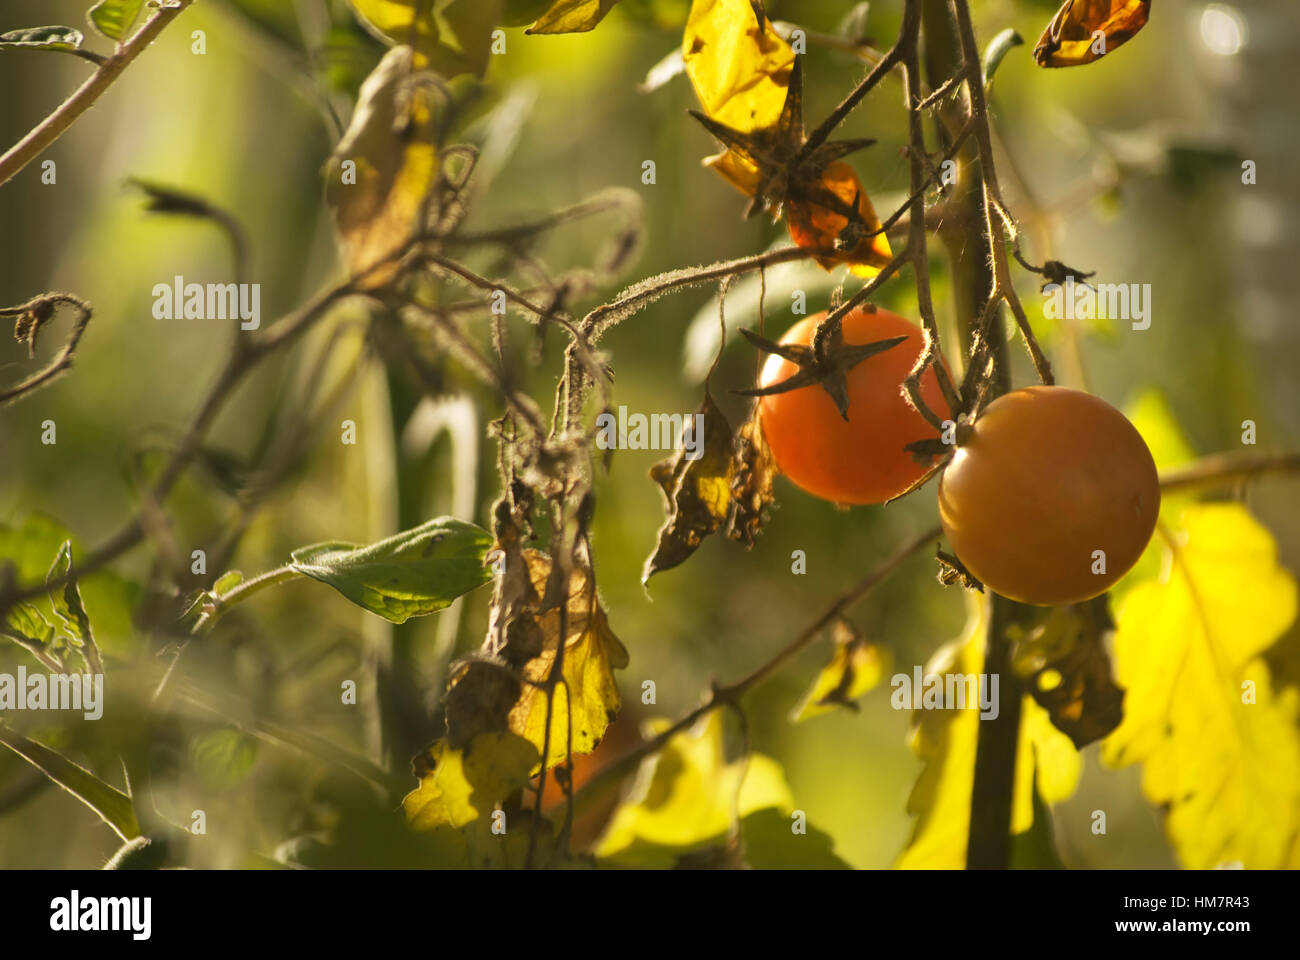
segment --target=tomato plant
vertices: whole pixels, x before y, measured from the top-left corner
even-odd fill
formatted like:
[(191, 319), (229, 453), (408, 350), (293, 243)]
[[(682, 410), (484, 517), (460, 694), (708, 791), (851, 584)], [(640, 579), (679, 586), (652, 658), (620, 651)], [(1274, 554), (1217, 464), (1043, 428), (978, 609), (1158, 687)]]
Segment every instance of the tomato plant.
[[(859, 345), (901, 336), (906, 340), (853, 366), (847, 373), (848, 419), (843, 418), (830, 397), (815, 385), (763, 397), (760, 402), (762, 430), (780, 470), (796, 485), (821, 498), (844, 505), (879, 504), (899, 494), (923, 475), (928, 466), (913, 459), (904, 446), (936, 433), (902, 395), (902, 383), (925, 346), (922, 331), (911, 322), (883, 308), (853, 310), (841, 321), (845, 345)], [(794, 375), (797, 365), (774, 354), (764, 363), (759, 386), (765, 389)], [(810, 346), (823, 312), (798, 321), (781, 339), (780, 343)], [(922, 396), (932, 409), (949, 415), (933, 369), (927, 369), (921, 380)]]
[(990, 403), (941, 475), (938, 497), (943, 528), (960, 561), (988, 587), (1009, 598), (1036, 605), (1074, 604), (1103, 593), (1133, 566), (1149, 542), (1159, 512), (1160, 494), (1156, 467), (1146, 443), (1123, 414), (1091, 394), (1060, 387), (1035, 386), (1013, 391)]
[[(1063, 0), (1032, 52), (1045, 0), (821, 0), (203, 0), (20, 0), (0, 30), (0, 84), (16, 105), (0, 118), (1, 319), (14, 328), (0, 355), (0, 866), (837, 867), (1300, 866), (1300, 589), (1284, 562), (1298, 550), (1287, 497), (1242, 492), (1300, 468), (1281, 377), (1239, 391), (1251, 347), (1272, 340), (1278, 370), (1297, 366), (1267, 309), (1237, 344), (1226, 305), (1269, 306), (1267, 245), (1238, 255), (1235, 232), (1285, 252), (1286, 218), (1249, 232), (1224, 227), (1282, 206), (1275, 150), (1240, 149), (1248, 131), (1280, 148), (1287, 90), (1241, 55), (1290, 0), (1198, 5), (1202, 57), (1146, 0)], [(1171, 70), (1184, 90), (1238, 83), (1252, 110), (1205, 109), (1190, 140), (1158, 89)], [(909, 747), (923, 767), (905, 806), (913, 828), (886, 837), (897, 784)], [(1103, 766), (1143, 765), (1141, 790), (1115, 790), (1080, 751), (1095, 743)], [(1219, 452), (1202, 459), (1178, 428), (1177, 407)], [(1166, 816), (1161, 836), (1134, 810), (1143, 800)], [(868, 751), (845, 750), (851, 709)], [(1123, 412), (1060, 381), (1124, 400)], [(38, 798), (56, 784), (82, 805)]]

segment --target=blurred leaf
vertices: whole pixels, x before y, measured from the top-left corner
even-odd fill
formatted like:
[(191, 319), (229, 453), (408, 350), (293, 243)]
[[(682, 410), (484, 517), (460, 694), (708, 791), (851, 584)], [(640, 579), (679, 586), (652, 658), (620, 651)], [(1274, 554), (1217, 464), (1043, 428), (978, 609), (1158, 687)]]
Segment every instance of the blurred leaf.
[(658, 89), (680, 74), (684, 72), (685, 64), (681, 48), (676, 48), (650, 68), (644, 79), (638, 86), (639, 93), (650, 93)]
[(233, 728), (213, 731), (195, 740), (192, 746), (192, 754), (195, 767), (206, 786), (215, 790), (226, 790), (238, 784), (251, 770), (256, 762), (258, 751), (257, 741), (238, 730)]
[[(907, 811), (917, 817), (911, 838), (896, 864), (901, 869), (965, 869), (980, 715), (978, 702), (966, 704), (966, 709), (916, 710), (910, 747), (926, 763), (907, 801)], [(1047, 712), (1026, 695), (1022, 701), (1022, 716), (1016, 765), (1011, 828), (1013, 850), (1019, 842), (1016, 838), (1034, 828), (1035, 789), (1047, 805), (1062, 801), (1075, 792), (1083, 760), (1067, 736), (1054, 728)], [(981, 673), (989, 603), (986, 595), (966, 593), (970, 615), (961, 637), (937, 650), (924, 670), (924, 674), (977, 676)]]
[[(508, 559), (493, 601), (492, 625), (504, 623), (505, 644), (498, 647), (491, 624), (483, 651), (454, 665), (445, 701), (448, 738), (451, 745), (460, 748), (482, 733), (509, 731), (527, 739), (542, 755), (547, 726), (547, 682), (559, 647), (561, 626), (559, 605), (543, 607), (552, 570), (551, 559), (539, 551), (526, 550), (518, 561)], [(562, 676), (565, 682), (554, 689), (547, 768), (566, 761), (568, 744), (575, 756), (594, 751), (622, 704), (612, 670), (627, 667), (628, 654), (609, 626), (588, 571), (577, 567), (570, 574), (565, 623), (566, 628)], [(515, 596), (517, 602), (504, 604), (505, 595)]]
[(452, 749), (445, 740), (438, 740), (416, 757), (414, 763), (420, 774), (420, 785), (402, 800), (409, 825), (418, 830), (427, 830), (440, 826), (463, 827), (478, 819), (486, 819), (496, 805), (526, 784), (539, 759), (538, 751), (530, 742), (508, 731), (479, 734), (464, 751)]
[(84, 41), (84, 36), (78, 29), (64, 26), (46, 26), (42, 27), (19, 29), (0, 34), (0, 48), (9, 47), (24, 47), (62, 52), (80, 50)]
[(1043, 801), (1039, 790), (1033, 790), (1033, 823), (1029, 829), (1012, 837), (1009, 859), (1009, 869), (1032, 870), (1065, 869), (1055, 846), (1053, 820), (1049, 806)]
[(6, 637), (26, 649), (41, 662), (47, 663), (46, 658), (62, 667), (66, 666), (63, 646), (59, 641), (55, 627), (49, 623), (39, 609), (28, 603), (20, 602), (12, 605), (0, 623), (0, 636)]
[(832, 710), (837, 705), (857, 711), (856, 699), (877, 686), (884, 675), (889, 661), (888, 652), (876, 645), (869, 643), (853, 625), (842, 618), (837, 618), (832, 626), (834, 649), (830, 662), (821, 670), (811, 686), (791, 715), (791, 722), (799, 722)]
[(868, 38), (868, 27), (870, 19), (870, 3), (865, 0), (855, 4), (841, 19), (834, 30), (836, 34), (856, 44), (866, 42)]
[[(62, 585), (61, 589), (48, 590), (54, 612), (63, 621), (66, 631), (76, 640), (92, 674), (103, 674), (104, 668), (77, 582), (75, 578)], [(72, 571), (71, 541), (64, 540), (46, 576), (46, 582), (65, 575)]]
[(501, 21), (505, 26), (521, 26), (533, 23), (554, 4), (554, 0), (506, 0), (504, 12)]
[[(707, 536), (717, 531), (727, 517), (731, 504), (731, 485), (733, 474), (733, 437), (730, 426), (706, 387), (705, 396), (697, 415), (703, 417), (703, 437), (694, 436), (696, 418), (684, 420), (683, 445), (674, 456), (652, 466), (650, 475), (663, 491), (668, 518), (659, 532), (657, 546), (643, 568), (642, 583), (646, 583), (653, 574), (677, 566), (693, 554)], [(689, 459), (686, 447), (688, 441), (695, 447), (696, 459)]]
[[(326, 196), (334, 215), (335, 226), (346, 251), (348, 268), (364, 290), (385, 285), (397, 274), (395, 256), (421, 230), (426, 203), (438, 175), (433, 95), (427, 86), (418, 85), (410, 47), (400, 46), (391, 49), (364, 84), (350, 125), (326, 167)], [(345, 162), (355, 163), (355, 182), (343, 182)]]
[[(1091, 63), (1120, 46), (1134, 35), (1147, 23), (1151, 0), (1066, 0), (1045, 29), (1033, 52), (1035, 61), (1042, 67), (1064, 67)], [(1102, 49), (1093, 49), (1099, 41)], [(1098, 32), (1102, 37), (1094, 38)]]
[(753, 869), (796, 870), (830, 870), (851, 869), (850, 865), (835, 854), (833, 838), (809, 823), (805, 824), (806, 833), (794, 834), (790, 814), (778, 809), (769, 807), (751, 813), (743, 818), (740, 825), (745, 865)]
[(591, 31), (620, 0), (556, 0), (525, 33), (530, 34), (559, 34)]
[[(132, 621), (133, 611), (141, 593), (138, 585), (107, 569), (99, 569), (78, 578), (78, 586), (86, 608), (95, 610), (95, 634), (100, 650), (126, 660), (133, 655), (140, 641)], [(58, 553), (64, 541), (70, 541), (73, 551), (80, 549), (67, 528), (50, 518), (40, 515), (24, 517), (21, 524), (0, 524), (0, 568), (7, 561), (14, 563), (16, 577), (25, 582), (43, 581), (49, 569), (49, 558)]]
[(301, 50), (303, 45), (298, 20), (292, 4), (285, 3), (281, 0), (224, 0), (227, 4), (239, 12), (242, 16), (277, 42), (282, 43), (295, 50)]
[(479, 527), (444, 516), (366, 547), (342, 542), (327, 542), (299, 548), (291, 553), (293, 570), (330, 585), (354, 603), (394, 623), (402, 623), (412, 616), (423, 616), (445, 608), (458, 597), (491, 580), (491, 570), (484, 566), (484, 558), (491, 545), (491, 536)]
[(0, 742), (40, 770), (55, 783), (78, 799), (97, 814), (126, 842), (141, 834), (130, 796), (104, 782), (89, 771), (54, 751), (13, 730), (0, 721)]
[(984, 52), (982, 64), (982, 73), (984, 86), (988, 88), (1003, 59), (1013, 48), (1025, 44), (1023, 39), (1014, 29), (1008, 28), (998, 33), (987, 45)]
[[(1191, 505), (1165, 548), (1164, 573), (1133, 584), (1117, 607), (1114, 645), (1118, 680), (1128, 690), (1123, 724), (1103, 743), (1102, 760), (1112, 767), (1143, 763), (1143, 793), (1153, 803), (1167, 808), (1166, 831), (1182, 862), (1191, 869), (1208, 868), (1225, 861), (1239, 861), (1252, 870), (1300, 866), (1300, 847), (1293, 846), (1300, 819), (1300, 689), (1274, 689), (1263, 653), (1296, 621), (1297, 589), (1294, 575), (1278, 565), (1274, 538), (1239, 504)], [(1254, 702), (1243, 702), (1249, 684)]]
[[(739, 820), (757, 811), (773, 808), (787, 815), (795, 806), (780, 764), (769, 756), (755, 753), (728, 763), (725, 757), (722, 711), (713, 710), (703, 717), (691, 728), (672, 736), (662, 749), (643, 760), (633, 784), (593, 850), (598, 859), (618, 866), (671, 867), (678, 857), (723, 840)], [(656, 736), (671, 726), (667, 720), (655, 720), (647, 725), (648, 736)]]
[(414, 66), (419, 69), (430, 69), (448, 80), (466, 72), (480, 78), (484, 74), (491, 49), (491, 32), (500, 20), (504, 7), (503, 0), (347, 0), (361, 23), (377, 36), (395, 44), (409, 44), (414, 50)]
[[(1164, 471), (1187, 464), (1196, 459), (1196, 452), (1190, 445), (1175, 417), (1164, 393), (1154, 387), (1143, 390), (1124, 407), (1124, 412), (1147, 444), (1158, 470)], [(1110, 591), (1111, 610), (1116, 609), (1132, 585), (1160, 576), (1165, 561), (1166, 551), (1160, 536), (1154, 536), (1135, 565)], [(1196, 502), (1195, 494), (1185, 491), (1162, 492), (1160, 507), (1160, 521), (1170, 526), (1176, 525), (1186, 508)]]
[(92, 25), (103, 35), (115, 41), (121, 42), (137, 18), (144, 0), (100, 0), (88, 12), (87, 16)]

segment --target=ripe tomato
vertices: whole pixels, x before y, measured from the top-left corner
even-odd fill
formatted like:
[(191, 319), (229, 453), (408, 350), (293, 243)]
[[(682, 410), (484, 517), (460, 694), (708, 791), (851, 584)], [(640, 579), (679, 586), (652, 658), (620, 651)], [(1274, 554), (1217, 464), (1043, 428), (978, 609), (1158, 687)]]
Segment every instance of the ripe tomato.
[[(900, 315), (878, 308), (853, 310), (842, 319), (843, 344), (852, 346), (905, 335), (909, 339), (852, 367), (846, 377), (849, 398), (848, 421), (844, 421), (828, 393), (816, 384), (761, 398), (759, 409), (763, 433), (780, 470), (805, 491), (839, 504), (877, 504), (899, 494), (926, 471), (902, 447), (911, 442), (935, 436), (935, 431), (902, 397), (901, 384), (925, 346), (922, 331)], [(920, 378), (921, 396), (941, 419), (951, 416), (932, 368)], [(769, 387), (797, 373), (797, 364), (770, 354), (761, 372), (760, 387)], [(799, 321), (781, 339), (780, 343), (810, 345), (823, 312)]]
[(1161, 497), (1155, 463), (1141, 435), (1119, 411), (1090, 394), (1059, 387), (1036, 386), (1014, 391), (994, 400), (976, 421), (970, 439), (958, 449), (940, 480), (938, 495), (942, 526), (957, 556), (974, 576), (1000, 595), (1029, 604), (1056, 605), (1080, 602), (1103, 593), (1134, 565), (1154, 532)]
[[(787, 228), (791, 238), (799, 247), (833, 248), (838, 235), (848, 224), (848, 219), (842, 214), (822, 206), (813, 200), (793, 199), (786, 203)], [(880, 225), (871, 203), (852, 167), (840, 160), (828, 165), (821, 175), (819, 186), (851, 207), (856, 201), (858, 213), (867, 231), (879, 230)], [(851, 273), (866, 277), (873, 276), (892, 259), (891, 249), (884, 233), (863, 237), (851, 249), (816, 258), (824, 269), (830, 270), (842, 263), (849, 263)]]

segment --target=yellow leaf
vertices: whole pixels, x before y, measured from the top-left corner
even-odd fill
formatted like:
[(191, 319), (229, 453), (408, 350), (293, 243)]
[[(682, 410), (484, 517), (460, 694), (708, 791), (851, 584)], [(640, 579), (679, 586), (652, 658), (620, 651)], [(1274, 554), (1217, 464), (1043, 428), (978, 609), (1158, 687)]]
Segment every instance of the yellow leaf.
[(442, 826), (460, 828), (487, 816), (496, 805), (525, 784), (538, 758), (536, 748), (521, 738), (509, 733), (485, 733), (477, 736), (467, 750), (452, 750), (445, 740), (437, 741), (416, 758), (415, 764), (421, 772), (420, 785), (403, 799), (403, 807), (409, 824), (415, 829), (426, 830)]
[(591, 31), (616, 4), (619, 0), (557, 0), (525, 33), (530, 34), (559, 34)]
[(397, 272), (396, 256), (420, 230), (425, 206), (438, 174), (432, 99), (427, 88), (411, 83), (414, 68), (411, 47), (399, 46), (390, 50), (362, 86), (352, 122), (326, 167), (326, 197), (333, 211), (336, 228), (345, 250), (347, 265), (363, 289), (372, 289), (388, 283)]
[(1045, 67), (1063, 67), (1091, 63), (1123, 44), (1145, 25), (1149, 17), (1150, 0), (1066, 0), (1044, 31), (1033, 52), (1036, 63)]
[[(758, 753), (728, 763), (725, 757), (722, 712), (716, 709), (700, 719), (693, 728), (674, 735), (662, 749), (642, 762), (635, 781), (592, 851), (599, 858), (630, 866), (670, 866), (680, 854), (723, 840), (747, 814), (772, 807), (789, 813), (795, 804), (778, 761)], [(647, 724), (649, 735), (658, 735), (671, 725), (664, 719)]]
[(773, 126), (781, 116), (795, 55), (791, 47), (778, 35), (767, 19), (760, 25), (750, 0), (694, 0), (684, 32), (682, 50), (685, 67), (706, 114), (712, 118), (742, 133)]
[(792, 713), (791, 722), (798, 722), (832, 710), (838, 704), (857, 709), (854, 701), (879, 683), (887, 667), (889, 653), (876, 645), (868, 642), (846, 621), (837, 619), (834, 630), (835, 650), (829, 663), (821, 670), (802, 700)]
[[(907, 810), (918, 817), (911, 838), (896, 865), (904, 869), (961, 869), (965, 868), (980, 714), (978, 703), (967, 703), (965, 710), (918, 710), (911, 745), (925, 765), (908, 799)], [(1034, 782), (1037, 777), (1039, 797), (1046, 803), (1060, 802), (1075, 791), (1081, 771), (1081, 757), (1068, 738), (1052, 725), (1047, 712), (1026, 695), (1022, 700), (1022, 717), (1016, 767), (1011, 830), (1014, 837), (1028, 832), (1034, 825)], [(978, 675), (982, 669), (988, 605), (986, 596), (967, 593), (970, 615), (961, 637), (935, 652), (924, 673)]]
[[(1292, 625), (1298, 612), (1296, 579), (1277, 563), (1277, 547), (1270, 533), (1237, 504), (1206, 504), (1186, 508), (1172, 546), (1165, 544), (1163, 573), (1132, 585), (1117, 608), (1114, 646), (1118, 683), (1127, 689), (1124, 722), (1103, 744), (1102, 760), (1112, 766), (1143, 763), (1143, 792), (1151, 802), (1168, 807), (1166, 831), (1182, 862), (1189, 868), (1208, 868), (1225, 861), (1239, 861), (1249, 868), (1300, 867), (1289, 847), (1300, 827), (1300, 733), (1296, 725), (1300, 702), (1296, 689), (1275, 690), (1262, 654)], [(1254, 702), (1243, 702), (1252, 690)]]
[[(463, 662), (454, 670), (446, 700), (449, 741), (454, 744), (464, 743), (486, 730), (508, 730), (534, 744), (539, 759), (544, 749), (548, 695), (543, 685), (550, 675), (559, 648), (560, 610), (558, 606), (539, 612), (518, 611), (506, 632), (507, 646), (495, 662), (486, 654)], [(561, 684), (556, 684), (551, 711), (550, 738), (546, 764), (549, 769), (566, 760), (570, 747), (574, 755), (590, 753), (597, 746), (622, 704), (612, 670), (627, 667), (628, 654), (610, 627), (587, 572), (579, 567), (570, 573)], [(544, 598), (551, 571), (551, 559), (539, 551), (527, 550), (520, 555), (528, 577), (519, 576), (519, 586), (532, 591), (535, 598)], [(513, 576), (508, 560), (506, 577)], [(533, 773), (541, 770), (538, 758)]]
[[(761, 27), (750, 0), (694, 0), (684, 32), (682, 51), (685, 68), (706, 115), (741, 133), (773, 127), (781, 117), (795, 56), (791, 47), (777, 34), (765, 17)], [(704, 160), (745, 195), (754, 196), (760, 175), (752, 162), (730, 150)]]

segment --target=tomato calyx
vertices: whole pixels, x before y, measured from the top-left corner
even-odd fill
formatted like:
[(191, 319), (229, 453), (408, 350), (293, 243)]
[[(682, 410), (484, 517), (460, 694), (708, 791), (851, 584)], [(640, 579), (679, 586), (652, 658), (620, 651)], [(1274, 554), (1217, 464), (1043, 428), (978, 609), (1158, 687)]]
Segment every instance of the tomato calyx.
[(842, 418), (847, 422), (849, 402), (846, 374), (863, 360), (890, 349), (907, 340), (905, 335), (857, 345), (844, 345), (840, 323), (823, 324), (811, 345), (778, 343), (741, 327), (740, 333), (760, 351), (777, 355), (795, 364), (799, 368), (792, 376), (768, 387), (733, 391), (740, 395), (752, 397), (770, 396), (814, 385), (820, 385), (833, 400)]
[(792, 68), (781, 115), (774, 125), (746, 133), (725, 125), (696, 110), (687, 111), (718, 141), (753, 165), (758, 170), (758, 182), (745, 213), (746, 219), (765, 209), (772, 211), (773, 219), (779, 219), (786, 207), (793, 203), (823, 207), (845, 218), (848, 224), (836, 242), (837, 249), (851, 249), (872, 229), (860, 215), (858, 197), (850, 204), (822, 185), (822, 174), (831, 163), (877, 142), (871, 138), (847, 139), (822, 143), (809, 151), (802, 117), (802, 67), (797, 57)]

